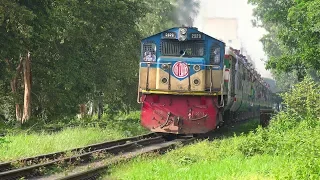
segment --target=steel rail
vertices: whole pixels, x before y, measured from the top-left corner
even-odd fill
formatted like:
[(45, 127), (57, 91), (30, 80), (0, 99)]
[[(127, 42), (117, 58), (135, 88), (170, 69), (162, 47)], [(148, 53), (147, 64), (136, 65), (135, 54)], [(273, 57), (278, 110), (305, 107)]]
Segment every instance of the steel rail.
[(73, 153), (80, 153), (93, 151), (118, 145), (124, 144), (131, 141), (136, 141), (142, 139), (156, 137), (156, 133), (151, 133), (138, 136), (123, 139), (94, 144), (69, 150), (40, 155), (38, 156), (30, 157), (22, 159), (12, 161), (8, 162), (0, 163), (0, 173), (18, 168), (14, 165), (17, 164), (21, 164), (24, 166), (28, 166), (28, 164), (32, 164), (39, 163), (44, 160), (46, 161), (51, 160), (53, 160), (61, 158), (70, 152)]
[[(223, 132), (221, 135), (221, 132), (217, 131), (217, 132), (212, 134), (211, 132), (199, 135), (196, 137), (183, 137), (186, 139), (181, 139), (178, 142), (170, 144), (166, 146), (160, 146), (157, 148), (147, 150), (141, 153), (132, 154), (115, 157), (116, 158), (112, 159), (106, 163), (97, 167), (87, 170), (78, 172), (62, 177), (55, 178), (55, 179), (64, 180), (82, 180), (93, 179), (97, 179), (108, 172), (108, 170), (111, 166), (120, 162), (126, 161), (143, 154), (154, 152), (160, 152), (161, 154), (166, 153), (166, 151), (175, 147), (176, 147), (179, 142), (183, 145), (189, 144), (196, 141), (197, 140), (201, 140), (209, 138), (214, 138), (214, 139), (223, 137)], [(233, 123), (231, 126), (238, 124), (240, 125), (241, 124), (251, 119), (252, 118), (247, 118)], [(173, 141), (177, 140), (178, 139), (174, 139)]]
[(93, 168), (89, 170), (76, 173), (61, 178), (57, 178), (57, 179), (62, 180), (78, 180), (95, 179), (99, 178), (102, 175), (107, 171), (109, 167), (116, 163), (117, 163), (129, 160), (140, 155), (148, 153), (157, 152), (161, 154), (165, 153), (169, 150), (181, 145), (186, 145), (191, 143), (198, 139), (199, 138), (195, 138), (191, 137), (193, 138), (186, 138), (171, 140), (176, 142), (165, 145), (166, 141), (162, 147), (159, 143), (159, 146), (139, 153), (139, 152), (135, 154), (134, 152), (131, 154), (116, 157), (105, 164), (101, 166)]
[(110, 154), (115, 155), (139, 148), (140, 148), (146, 145), (160, 143), (166, 141), (161, 136), (157, 137), (151, 137), (153, 138), (139, 140), (124, 144), (114, 146), (84, 153), (79, 155), (73, 155), (75, 156), (59, 159), (53, 160), (48, 162), (29, 166), (3, 172), (0, 173), (0, 179), (7, 179), (28, 178), (42, 175), (41, 170), (44, 168), (48, 168), (53, 167), (57, 164), (61, 165), (65, 165), (70, 163), (74, 163), (80, 160), (80, 163), (83, 163), (88, 162), (94, 158), (95, 154), (104, 155), (108, 155)]
[[(158, 136), (154, 133), (150, 133), (144, 135), (97, 144), (71, 150), (83, 154), (74, 155), (70, 157), (63, 157), (55, 156), (61, 152), (60, 156), (66, 155), (65, 154), (70, 151), (65, 151), (23, 159), (22, 162), (28, 162), (39, 163), (37, 164), (28, 166), (16, 169), (10, 169), (4, 172), (0, 172), (0, 179), (8, 179), (27, 178), (43, 176), (44, 175), (41, 171), (45, 168), (55, 167), (57, 165), (66, 165), (70, 163), (76, 163), (85, 164), (92, 160), (94, 160), (95, 154), (107, 156), (110, 154), (113, 156), (118, 156), (122, 153), (126, 153), (132, 151), (136, 151), (145, 147), (148, 149), (148, 146), (160, 147), (143, 153), (158, 151), (162, 152), (172, 147), (176, 146), (176, 143), (170, 144), (167, 146), (158, 146), (162, 143), (163, 145), (167, 142), (173, 142), (177, 140), (183, 144), (194, 141), (198, 139), (207, 138), (207, 135), (199, 136), (195, 138), (184, 136), (180, 136), (178, 135), (173, 138), (169, 140), (164, 136)], [(95, 168), (88, 171), (78, 173), (68, 176), (61, 178), (64, 179), (86, 179), (89, 177), (100, 176), (99, 174), (115, 162), (111, 161), (102, 167)], [(42, 163), (38, 160), (43, 158), (49, 160), (49, 161)], [(5, 167), (5, 163), (1, 163), (0, 167)], [(133, 157), (123, 158), (126, 160), (133, 158)], [(240, 120), (234, 123), (237, 124), (242, 122)], [(86, 150), (90, 152), (81, 152), (81, 150), (85, 151)], [(10, 166), (12, 162), (17, 162), (18, 161), (9, 162)], [(107, 157), (108, 161), (111, 157)], [(134, 141), (129, 143), (128, 141)]]

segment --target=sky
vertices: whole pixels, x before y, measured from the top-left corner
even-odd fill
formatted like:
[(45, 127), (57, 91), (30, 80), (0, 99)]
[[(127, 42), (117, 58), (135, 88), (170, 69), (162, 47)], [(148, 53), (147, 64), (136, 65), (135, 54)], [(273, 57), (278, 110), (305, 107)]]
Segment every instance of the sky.
[(247, 4), (247, 0), (200, 0), (201, 4), (200, 12), (198, 16), (195, 21), (194, 26), (199, 28), (198, 29), (203, 32), (206, 33), (205, 31), (202, 31), (202, 19), (211, 17), (238, 18), (238, 36), (246, 50), (248, 55), (250, 55), (255, 63), (258, 72), (264, 77), (272, 78), (271, 73), (265, 69), (264, 62), (260, 59), (266, 60), (267, 58), (263, 50), (262, 43), (258, 40), (267, 32), (261, 28), (253, 27), (251, 20), (255, 18), (252, 15), (254, 6)]

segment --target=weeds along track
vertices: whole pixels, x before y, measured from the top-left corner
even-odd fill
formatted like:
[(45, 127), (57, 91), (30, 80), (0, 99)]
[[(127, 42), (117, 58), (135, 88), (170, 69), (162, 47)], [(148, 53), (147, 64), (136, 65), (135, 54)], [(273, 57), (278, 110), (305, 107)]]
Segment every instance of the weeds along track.
[[(108, 170), (118, 163), (125, 162), (129, 160), (142, 154), (153, 152), (159, 152), (162, 154), (168, 150), (177, 147), (182, 147), (180, 146), (188, 144), (205, 139), (210, 139), (208, 140), (213, 141), (216, 139), (224, 138), (230, 136), (235, 136), (229, 132), (237, 132), (237, 127), (251, 120), (257, 121), (253, 119), (242, 119), (244, 120), (239, 120), (231, 124), (225, 126), (212, 132), (210, 132), (196, 136), (197, 137), (178, 136), (169, 141), (165, 141), (161, 143), (157, 144), (153, 144), (146, 147), (140, 150), (136, 150), (129, 153), (124, 153), (120, 156), (116, 156), (112, 158), (108, 159), (108, 161), (95, 166), (87, 166), (72, 172), (67, 175), (63, 174), (59, 176), (44, 178), (44, 180), (48, 179), (71, 180), (87, 180), (98, 179), (102, 176), (108, 175)], [(248, 132), (255, 129), (247, 129), (247, 133)], [(107, 179), (109, 177), (104, 177)]]
[(0, 164), (0, 179), (18, 179), (23, 177), (26, 178), (32, 177), (39, 176), (44, 174), (44, 168), (53, 168), (58, 165), (63, 166), (72, 163), (80, 163), (87, 162), (93, 159), (98, 155), (104, 154), (105, 155), (109, 154), (114, 155), (132, 150), (142, 146), (159, 143), (165, 141), (162, 136), (158, 136), (154, 133), (150, 133), (144, 135), (128, 138), (112, 141), (95, 144), (84, 147), (74, 149), (70, 150), (47, 154), (34, 157), (31, 157), (3, 163)]
[[(133, 151), (124, 153), (120, 155), (111, 158), (107, 161), (103, 163), (97, 165), (93, 165), (88, 168), (88, 166), (82, 168), (72, 172), (67, 175), (63, 174), (56, 176), (45, 178), (43, 179), (47, 179), (72, 180), (84, 180), (99, 179), (99, 177), (108, 173), (108, 168), (120, 162), (124, 162), (129, 160), (140, 155), (148, 153), (157, 152), (162, 154), (171, 149), (185, 145), (208, 138), (212, 140), (214, 139), (223, 137), (226, 129), (222, 128), (213, 132), (210, 132), (193, 137), (183, 136), (184, 135), (178, 136), (170, 136), (171, 140), (166, 140), (160, 143), (155, 144), (151, 144), (141, 149), (137, 149)], [(229, 126), (239, 125), (249, 120), (250, 119), (246, 119), (237, 122)]]
[[(153, 133), (143, 135), (119, 140), (111, 141), (65, 151), (42, 155), (40, 156), (27, 158), (0, 164), (0, 179), (17, 179), (21, 178), (32, 179), (95, 179), (99, 177), (107, 171), (109, 167), (119, 162), (126, 161), (142, 154), (155, 152), (164, 153), (168, 150), (177, 147), (210, 137), (217, 138), (221, 136), (225, 133), (222, 127), (222, 129), (195, 137), (178, 135), (164, 136)], [(239, 121), (232, 125), (240, 124), (248, 119)], [(70, 166), (73, 171), (67, 172)]]
[(116, 164), (120, 162), (124, 162), (129, 160), (140, 155), (150, 153), (154, 153), (154, 152), (162, 154), (168, 151), (168, 150), (183, 146), (191, 143), (201, 138), (188, 137), (180, 136), (181, 137), (177, 136), (176, 137), (170, 140), (166, 140), (160, 143), (155, 144), (151, 144), (141, 149), (137, 149), (133, 151), (124, 153), (118, 156), (108, 159), (109, 160), (99, 165), (97, 165), (90, 169), (86, 168), (73, 172), (66, 176), (63, 175), (59, 176), (46, 178), (49, 179), (70, 180), (75, 180), (98, 179), (100, 176), (105, 174), (109, 167)]

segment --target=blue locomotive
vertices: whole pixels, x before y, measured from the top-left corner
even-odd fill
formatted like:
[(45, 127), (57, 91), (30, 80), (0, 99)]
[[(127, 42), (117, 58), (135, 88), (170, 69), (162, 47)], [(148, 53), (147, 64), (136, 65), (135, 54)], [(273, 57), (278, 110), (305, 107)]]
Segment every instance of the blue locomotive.
[(272, 109), (273, 101), (272, 94), (267, 85), (260, 76), (250, 65), (245, 57), (239, 51), (229, 47), (225, 47), (225, 43), (214, 38), (200, 31), (194, 27), (175, 27), (153, 35), (141, 40), (141, 56), (139, 69), (138, 102), (142, 104), (141, 111), (141, 125), (154, 132), (181, 134), (194, 134), (205, 133), (213, 130), (227, 122), (258, 116), (260, 113), (261, 109)]

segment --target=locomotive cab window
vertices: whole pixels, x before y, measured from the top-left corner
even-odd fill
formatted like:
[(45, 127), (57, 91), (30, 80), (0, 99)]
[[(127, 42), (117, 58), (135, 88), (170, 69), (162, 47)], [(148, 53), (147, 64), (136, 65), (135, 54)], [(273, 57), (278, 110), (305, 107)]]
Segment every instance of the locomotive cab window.
[(203, 57), (204, 55), (204, 42), (202, 41), (188, 41), (168, 40), (164, 40), (162, 41), (161, 42), (161, 46), (160, 51), (161, 49), (161, 55), (166, 56), (170, 56), (181, 57), (179, 56), (188, 57)]
[(146, 42), (148, 43), (144, 43), (142, 47), (143, 59), (143, 61), (148, 62), (155, 62), (156, 60), (156, 44), (152, 42)]
[(220, 47), (217, 45), (213, 45), (210, 50), (210, 64), (216, 65), (220, 64), (221, 59), (220, 56)]

